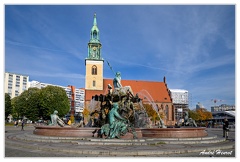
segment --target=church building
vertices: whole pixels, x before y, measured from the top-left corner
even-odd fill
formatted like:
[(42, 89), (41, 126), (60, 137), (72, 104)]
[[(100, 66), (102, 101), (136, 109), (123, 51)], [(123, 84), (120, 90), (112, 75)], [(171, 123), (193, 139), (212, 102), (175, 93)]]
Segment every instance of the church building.
[[(92, 99), (92, 96), (103, 94), (103, 95), (107, 95), (108, 84), (113, 85), (113, 79), (105, 79), (103, 76), (104, 69), (103, 68), (104, 58), (103, 60), (101, 51), (102, 45), (100, 39), (99, 30), (97, 24), (97, 18), (95, 13), (94, 15), (93, 26), (90, 33), (90, 40), (88, 43), (88, 56), (85, 60), (86, 73), (85, 80), (85, 108), (88, 108)], [(175, 112), (174, 108), (168, 87), (166, 82), (166, 78), (164, 77), (162, 82), (151, 81), (135, 80), (121, 80), (122, 86), (131, 86), (132, 90), (134, 94), (138, 93), (140, 98), (143, 99), (143, 104), (149, 104), (153, 101), (157, 106), (158, 112), (164, 112), (165, 116), (164, 121), (165, 125), (169, 126), (173, 126), (175, 123), (175, 118), (174, 116)]]

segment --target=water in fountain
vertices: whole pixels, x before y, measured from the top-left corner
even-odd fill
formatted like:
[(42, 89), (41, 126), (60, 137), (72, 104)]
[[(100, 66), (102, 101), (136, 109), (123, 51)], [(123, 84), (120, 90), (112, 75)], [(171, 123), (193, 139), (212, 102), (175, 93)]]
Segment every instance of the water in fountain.
[(149, 120), (148, 115), (144, 106), (143, 105), (142, 101), (138, 102), (138, 103), (140, 107), (140, 113), (134, 112), (136, 115), (134, 116), (138, 118), (138, 120), (135, 120), (135, 127), (142, 128), (150, 127), (150, 124), (148, 120), (148, 118)]
[(96, 98), (94, 98), (90, 101), (89, 106), (89, 111), (92, 112), (94, 111), (98, 103), (99, 102), (94, 99)]
[(158, 111), (158, 107), (155, 102), (154, 102), (152, 97), (147, 90), (144, 89), (142, 90), (137, 93), (140, 98), (142, 98), (139, 96), (143, 96), (141, 97), (148, 100), (147, 101), (151, 104), (153, 109), (157, 114), (160, 120), (160, 124), (159, 127), (162, 128), (166, 128), (166, 126), (164, 124), (163, 120), (162, 120)]

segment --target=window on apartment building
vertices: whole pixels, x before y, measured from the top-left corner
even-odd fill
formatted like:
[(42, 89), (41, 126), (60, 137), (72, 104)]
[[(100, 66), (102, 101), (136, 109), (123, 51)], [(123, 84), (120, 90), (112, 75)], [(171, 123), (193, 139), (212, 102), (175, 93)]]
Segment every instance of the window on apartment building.
[(94, 65), (92, 67), (92, 75), (97, 75), (97, 67), (98, 66)]
[(77, 93), (76, 96), (75, 100), (79, 100), (80, 98), (80, 97)]
[(19, 90), (17, 90), (19, 89), (15, 90), (15, 96), (18, 96), (19, 94)]
[(80, 100), (84, 101), (82, 100), (84, 100), (84, 96), (82, 94), (80, 97)]

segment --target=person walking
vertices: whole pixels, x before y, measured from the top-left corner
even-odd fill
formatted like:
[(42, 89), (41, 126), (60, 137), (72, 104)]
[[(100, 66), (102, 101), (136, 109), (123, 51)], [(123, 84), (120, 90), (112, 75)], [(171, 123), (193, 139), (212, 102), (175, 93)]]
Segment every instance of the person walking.
[(21, 127), (22, 125), (21, 131), (24, 131), (24, 125), (25, 123), (23, 119), (22, 122)]
[(229, 123), (227, 119), (228, 118), (224, 118), (223, 127), (223, 138), (224, 136), (227, 140), (228, 138), (229, 127)]
[(17, 121), (14, 121), (14, 126), (17, 127)]

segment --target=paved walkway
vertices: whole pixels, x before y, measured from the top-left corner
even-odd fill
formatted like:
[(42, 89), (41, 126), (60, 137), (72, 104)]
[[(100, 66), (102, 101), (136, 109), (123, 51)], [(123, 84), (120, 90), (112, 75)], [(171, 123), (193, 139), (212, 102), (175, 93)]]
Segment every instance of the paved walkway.
[(230, 130), (229, 135), (229, 139), (225, 140), (222, 136), (222, 129), (214, 128), (207, 128), (208, 137), (198, 138), (186, 138), (182, 139), (174, 138), (170, 139), (170, 138), (153, 139), (148, 138), (135, 140), (108, 139), (92, 138), (56, 137), (38, 136), (33, 134), (34, 127), (25, 127), (25, 131), (21, 131), (21, 127), (18, 128), (6, 126), (5, 129), (5, 157), (110, 157), (114, 156), (123, 157), (129, 156), (134, 157), (235, 157), (235, 130)]

